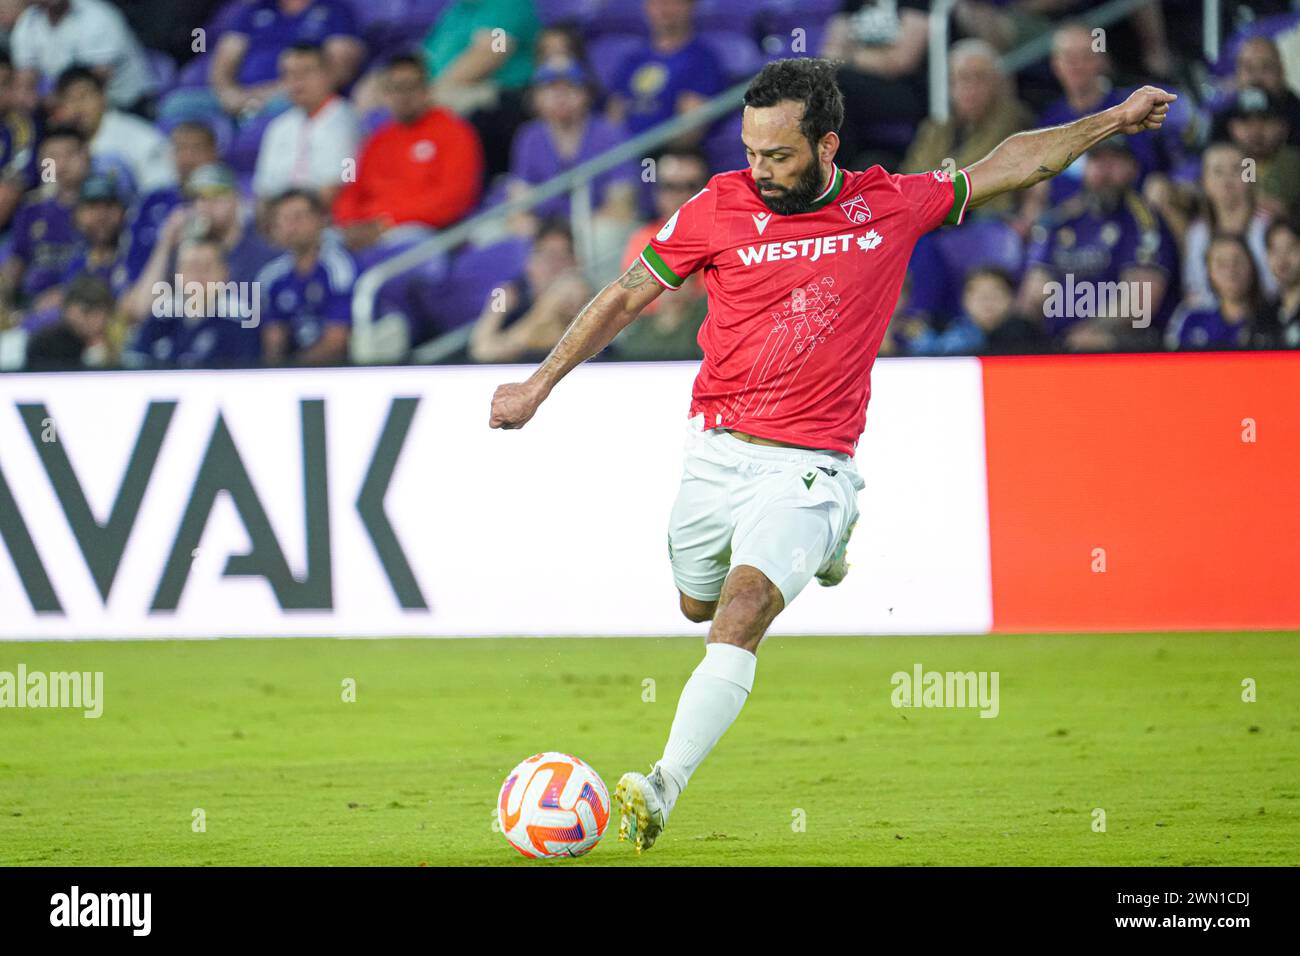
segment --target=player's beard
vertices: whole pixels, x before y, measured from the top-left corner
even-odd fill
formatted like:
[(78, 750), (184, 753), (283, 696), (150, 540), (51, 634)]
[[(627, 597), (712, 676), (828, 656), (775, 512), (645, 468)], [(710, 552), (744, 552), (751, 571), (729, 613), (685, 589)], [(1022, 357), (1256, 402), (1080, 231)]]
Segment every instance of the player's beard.
[(766, 206), (774, 212), (783, 215), (792, 215), (809, 211), (812, 204), (822, 192), (824, 188), (820, 163), (814, 154), (807, 167), (799, 174), (794, 186), (782, 187), (780, 192), (766, 193), (759, 189), (760, 197)]

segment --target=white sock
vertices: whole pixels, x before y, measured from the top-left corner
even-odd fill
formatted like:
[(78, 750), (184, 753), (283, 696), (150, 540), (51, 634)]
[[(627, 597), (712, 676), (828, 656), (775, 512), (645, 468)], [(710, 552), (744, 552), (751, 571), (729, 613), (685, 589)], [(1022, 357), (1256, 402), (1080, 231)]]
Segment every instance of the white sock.
[(694, 772), (739, 714), (752, 688), (756, 666), (756, 656), (743, 648), (725, 643), (709, 643), (703, 660), (694, 671), (682, 691), (664, 754), (656, 766), (661, 769), (669, 790), (667, 796), (670, 809)]

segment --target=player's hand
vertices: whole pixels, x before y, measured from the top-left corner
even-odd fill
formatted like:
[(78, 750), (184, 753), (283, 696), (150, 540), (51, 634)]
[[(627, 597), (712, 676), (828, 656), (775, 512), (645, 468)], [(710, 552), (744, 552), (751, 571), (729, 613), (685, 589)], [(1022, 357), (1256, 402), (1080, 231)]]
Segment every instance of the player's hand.
[(1164, 121), (1169, 111), (1169, 104), (1178, 99), (1176, 95), (1153, 86), (1143, 86), (1131, 94), (1123, 103), (1116, 107), (1121, 126), (1119, 131), (1126, 135), (1131, 135), (1147, 130), (1159, 129)]
[(542, 391), (529, 382), (505, 384), (497, 387), (493, 397), (489, 424), (490, 428), (515, 429), (523, 427), (533, 416), (546, 396)]

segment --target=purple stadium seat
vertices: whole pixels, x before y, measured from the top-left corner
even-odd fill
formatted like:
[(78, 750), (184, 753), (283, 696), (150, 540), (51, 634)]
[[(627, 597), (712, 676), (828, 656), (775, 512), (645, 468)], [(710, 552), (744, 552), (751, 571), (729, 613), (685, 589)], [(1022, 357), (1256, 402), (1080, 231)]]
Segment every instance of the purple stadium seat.
[[(631, 33), (643, 36), (648, 35), (648, 28), (641, 0), (586, 0), (552, 0), (539, 3), (539, 7), (578, 8), (580, 20), (585, 23), (590, 34)], [(699, 32), (723, 30), (751, 35), (761, 12), (752, 0), (695, 0), (694, 25)], [(594, 8), (589, 16), (583, 16), (581, 10)]]
[(959, 290), (966, 275), (974, 268), (993, 266), (1007, 270), (1014, 280), (1018, 280), (1022, 268), (1024, 251), (1022, 238), (1009, 225), (999, 219), (972, 220), (958, 227), (938, 230), (935, 234), (941, 256), (955, 288)]
[(563, 21), (576, 21), (586, 27), (596, 18), (602, 5), (601, 0), (534, 0), (534, 5), (539, 18), (545, 25)]
[(450, 5), (452, 0), (415, 0), (406, 13), (401, 22), (411, 28), (417, 41), (422, 41), (426, 33), (439, 19)]
[(905, 121), (874, 124), (868, 127), (866, 133), (868, 144), (875, 148), (884, 148), (904, 152), (910, 145), (916, 134), (916, 125)]
[(699, 39), (713, 50), (726, 77), (734, 82), (751, 76), (763, 66), (764, 58), (756, 42), (745, 34), (732, 31), (715, 31), (698, 33)]
[(932, 231), (922, 236), (914, 248), (908, 267), (910, 282), (907, 311), (927, 314), (939, 329), (962, 310), (962, 289), (967, 273), (976, 268), (990, 266), (1006, 269), (1015, 284), (1019, 282), (1023, 265), (1023, 241), (1010, 226), (998, 219), (975, 219), (960, 226)]
[(404, 18), (406, 8), (411, 5), (405, 0), (348, 0), (348, 5), (353, 12), (357, 26), (363, 32), (373, 24), (396, 23)]
[(1199, 156), (1192, 155), (1177, 159), (1169, 175), (1174, 182), (1198, 188), (1201, 174), (1201, 161)]
[(625, 61), (645, 43), (644, 38), (635, 35), (623, 34), (607, 34), (592, 40), (588, 48), (589, 61), (598, 81), (603, 88), (608, 90), (618, 70)]
[(648, 35), (648, 26), (645, 17), (642, 3), (632, 0), (595, 0), (596, 11), (593, 17), (587, 22), (586, 31), (589, 37), (610, 34), (634, 34), (644, 37)]
[(747, 168), (748, 162), (741, 138), (742, 114), (738, 112), (717, 122), (702, 144), (702, 146), (710, 165), (710, 169), (715, 172)]
[(504, 240), (484, 248), (472, 248), (459, 253), (452, 262), (449, 275), (442, 281), (422, 282), (417, 278), (412, 284), (412, 299), (418, 314), (413, 317), (420, 326), (428, 326), (436, 334), (469, 324), (478, 316), (492, 290), (521, 274), (531, 247), (531, 240), (521, 237)]
[(405, 38), (409, 41), (418, 42), (450, 4), (451, 0), (349, 0), (359, 28), (367, 37), (374, 28), (399, 27), (406, 31)]
[(697, 29), (702, 32), (713, 31), (733, 31), (751, 35), (760, 12), (753, 0), (696, 0), (694, 21)]
[(823, 29), (827, 20), (841, 9), (843, 5), (842, 0), (760, 0), (758, 7), (758, 19), (766, 33), (774, 33), (788, 35), (793, 28), (811, 29), (814, 24), (819, 24)]
[(238, 172), (252, 172), (255, 168), (261, 141), (267, 127), (273, 119), (289, 105), (287, 101), (283, 101), (281, 110), (276, 111), (269, 108), (239, 126), (229, 149), (224, 156), (225, 161)]

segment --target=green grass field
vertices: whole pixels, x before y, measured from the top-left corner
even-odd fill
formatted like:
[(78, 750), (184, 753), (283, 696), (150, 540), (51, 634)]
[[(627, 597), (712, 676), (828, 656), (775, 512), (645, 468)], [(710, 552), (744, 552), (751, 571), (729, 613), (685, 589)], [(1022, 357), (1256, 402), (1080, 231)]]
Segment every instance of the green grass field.
[[(1300, 862), (1300, 638), (1296, 633), (926, 638), (771, 638), (762, 647), (755, 690), (740, 718), (695, 776), (658, 845), (639, 859), (617, 841), (617, 817), (594, 852), (581, 860), (539, 864), (520, 858), (492, 828), (495, 797), (508, 769), (537, 750), (567, 750), (592, 763), (611, 788), (625, 769), (646, 769), (661, 751), (681, 687), (703, 652), (697, 639), (321, 640), (0, 644), (0, 671), (103, 671), (105, 705), (98, 721), (69, 710), (0, 710), (0, 863), (31, 865), (680, 865), (1295, 864)], [(895, 709), (889, 677), (918, 663), (931, 670), (1000, 672), (1000, 715), (983, 720), (975, 710)], [(1242, 702), (1244, 678), (1257, 682), (1257, 702)], [(357, 700), (342, 702), (344, 679), (356, 679)], [(1094, 807), (1106, 811), (1106, 832), (1093, 832)], [(206, 833), (191, 828), (195, 808), (205, 811)], [(645, 679), (655, 681), (655, 701), (642, 701)]]

